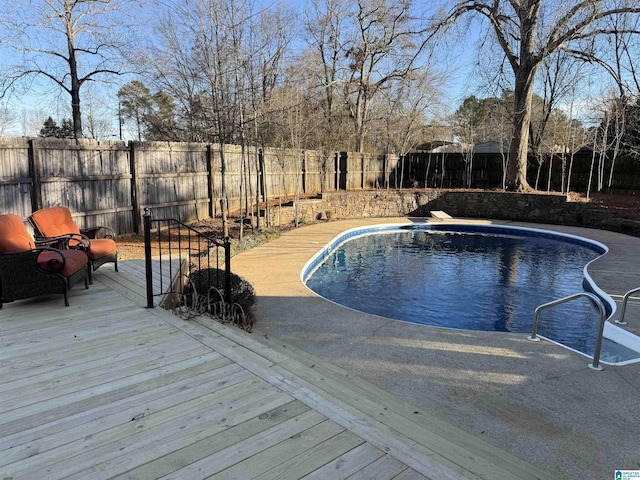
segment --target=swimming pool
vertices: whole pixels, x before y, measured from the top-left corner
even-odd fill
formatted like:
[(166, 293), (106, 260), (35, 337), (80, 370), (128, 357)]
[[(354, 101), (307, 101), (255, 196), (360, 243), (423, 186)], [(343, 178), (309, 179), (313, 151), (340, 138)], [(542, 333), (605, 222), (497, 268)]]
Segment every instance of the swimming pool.
[[(433, 326), (464, 329), (527, 333), (531, 331), (534, 310), (539, 305), (586, 289), (601, 298), (609, 316), (615, 311), (615, 303), (593, 283), (586, 270), (586, 265), (607, 251), (606, 246), (583, 238), (541, 230), (489, 225), (451, 224), (412, 224), (402, 226), (392, 225), (369, 227), (347, 231), (335, 239), (308, 263), (302, 273), (302, 280), (316, 294), (347, 307), (388, 318)], [(586, 355), (593, 355), (598, 315), (596, 306), (586, 298), (543, 311), (540, 317), (539, 332), (542, 336)], [(623, 333), (622, 346), (606, 340), (603, 346), (602, 362), (615, 363), (635, 361), (640, 355), (637, 351), (629, 350), (630, 343)], [(607, 332), (620, 329), (607, 322)]]

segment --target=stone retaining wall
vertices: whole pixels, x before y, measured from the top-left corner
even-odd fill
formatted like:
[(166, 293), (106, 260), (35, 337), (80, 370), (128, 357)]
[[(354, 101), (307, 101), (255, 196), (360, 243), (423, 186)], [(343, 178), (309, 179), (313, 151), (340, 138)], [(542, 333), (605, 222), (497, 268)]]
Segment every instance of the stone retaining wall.
[[(302, 200), (298, 203), (300, 223), (321, 219), (332, 219), (408, 216), (427, 217), (434, 210), (442, 210), (454, 217), (460, 217), (511, 220), (526, 222), (568, 225), (602, 229), (640, 236), (640, 222), (619, 218), (616, 214), (591, 203), (568, 201), (567, 196), (556, 194), (526, 194), (506, 192), (446, 190), (434, 189), (418, 190), (379, 190), (324, 193), (320, 199)], [(280, 221), (284, 223), (293, 221), (293, 207), (289, 207), (288, 211), (279, 211)]]

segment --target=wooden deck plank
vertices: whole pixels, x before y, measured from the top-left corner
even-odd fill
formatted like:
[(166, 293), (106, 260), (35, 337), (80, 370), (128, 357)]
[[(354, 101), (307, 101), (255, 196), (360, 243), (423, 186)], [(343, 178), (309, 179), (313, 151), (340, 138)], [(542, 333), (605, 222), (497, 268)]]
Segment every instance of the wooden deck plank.
[[(101, 323), (98, 319), (95, 325), (89, 325), (85, 328), (82, 326), (76, 326), (70, 329), (62, 329), (48, 338), (42, 335), (32, 336), (31, 334), (23, 336), (22, 340), (18, 341), (14, 341), (11, 345), (5, 345), (0, 353), (0, 359), (7, 359), (23, 352), (26, 347), (35, 354), (61, 344), (67, 345), (94, 340), (100, 340), (115, 335), (122, 336), (135, 333), (142, 327), (139, 323), (119, 324), (111, 324), (103, 320)], [(157, 319), (150, 317), (145, 319), (144, 328), (156, 328), (166, 330), (167, 326)]]
[(179, 470), (163, 478), (182, 479), (204, 479), (249, 457), (300, 433), (326, 420), (323, 416), (312, 410), (308, 410), (298, 415), (281, 421), (267, 429), (242, 440), (230, 446), (191, 464), (183, 469)]
[[(77, 357), (70, 362), (66, 356), (62, 365), (48, 362), (24, 369), (20, 372), (12, 371), (5, 375), (0, 374), (0, 387), (4, 393), (8, 393), (15, 389), (28, 386), (37, 391), (41, 384), (58, 384), (64, 381), (64, 378), (73, 375), (79, 375), (86, 371), (94, 372), (100, 369), (123, 362), (132, 362), (142, 354), (145, 358), (154, 358), (158, 356), (193, 348), (193, 341), (181, 335), (175, 339), (165, 336), (158, 337), (158, 342), (142, 346), (134, 344), (115, 352), (107, 351), (91, 356), (86, 352), (81, 356)], [(204, 353), (204, 347), (200, 352)]]
[[(0, 438), (39, 425), (60, 419), (76, 413), (102, 406), (108, 405), (133, 395), (157, 388), (194, 375), (216, 369), (218, 365), (214, 362), (202, 361), (196, 358), (196, 362), (192, 361), (182, 362), (151, 373), (126, 382), (121, 382), (119, 388), (108, 385), (101, 394), (96, 391), (84, 391), (77, 394), (71, 394), (64, 399), (55, 399), (36, 406), (38, 408), (28, 407), (0, 413)], [(65, 402), (74, 396), (78, 399), (71, 403)]]
[[(70, 308), (57, 308), (49, 301), (22, 301), (9, 304), (0, 320), (0, 391), (0, 476), (40, 479), (75, 478), (205, 478), (212, 475), (216, 478), (389, 478), (400, 475), (441, 479), (462, 477), (447, 467), (461, 463), (466, 467), (474, 450), (466, 438), (459, 438), (465, 447), (458, 447), (444, 422), (432, 424), (409, 413), (409, 406), (396, 409), (385, 395), (363, 382), (308, 356), (277, 346), (215, 321), (186, 322), (162, 310), (141, 308), (146, 302), (143, 261), (126, 261), (117, 273), (108, 265), (94, 273), (94, 285), (87, 291), (73, 289)], [(481, 457), (475, 472), (463, 469), (467, 478), (487, 478), (492, 471)], [(495, 451), (478, 449), (492, 459)], [(435, 441), (445, 439), (436, 449)]]
[[(90, 331), (85, 337), (84, 332), (70, 333), (59, 342), (40, 341), (23, 343), (9, 347), (0, 354), (0, 360), (2, 368), (7, 367), (14, 371), (16, 366), (21, 364), (27, 368), (29, 364), (36, 366), (38, 362), (48, 362), (55, 358), (64, 359), (65, 350), (61, 350), (62, 345), (68, 349), (68, 354), (80, 354), (84, 351), (88, 353), (93, 352), (93, 348), (100, 348), (107, 344), (117, 347), (124, 340), (138, 335), (139, 331), (134, 327), (122, 327), (119, 331), (116, 327)], [(148, 325), (148, 330), (140, 337), (148, 341), (159, 340), (165, 336), (170, 336), (174, 333), (168, 325)], [(104, 347), (102, 351), (108, 351)]]
[(329, 420), (325, 420), (317, 425), (289, 438), (230, 467), (212, 476), (215, 480), (241, 480), (255, 477), (276, 467), (292, 458), (297, 456), (319, 444), (345, 431), (336, 423)]
[(65, 417), (28, 428), (10, 435), (0, 437), (0, 452), (75, 429), (81, 426), (86, 426), (90, 429), (95, 427), (100, 428), (103, 421), (111, 416), (131, 419), (137, 416), (147, 408), (151, 410), (159, 408), (167, 402), (186, 400), (204, 395), (220, 386), (220, 383), (228, 383), (227, 376), (244, 370), (238, 365), (231, 362), (227, 358), (222, 358), (208, 371), (186, 376), (152, 389), (142, 391), (113, 402), (71, 414)]
[[(71, 390), (76, 392), (100, 387), (107, 384), (118, 388), (117, 382), (132, 377), (131, 365), (126, 364), (117, 365), (100, 372), (90, 371), (79, 372), (74, 369), (66, 376), (55, 382), (43, 381), (4, 392), (2, 404), (3, 410), (10, 410), (45, 401), (65, 395)], [(137, 357), (135, 364), (137, 375), (154, 371), (172, 364), (200, 357), (206, 356), (208, 362), (222, 357), (218, 354), (210, 352), (203, 348), (174, 351), (162, 352), (154, 356)]]
[(343, 480), (358, 471), (382, 457), (385, 453), (368, 443), (366, 443), (357, 447), (322, 467), (303, 477), (306, 480), (323, 480), (327, 478), (338, 480)]
[[(36, 297), (32, 300), (17, 301), (13, 303), (6, 304), (2, 309), (3, 319), (0, 329), (1, 334), (10, 333), (12, 329), (17, 331), (38, 330), (42, 327), (46, 319), (46, 325), (66, 324), (87, 318), (93, 318), (97, 312), (109, 315), (114, 319), (119, 318), (115, 314), (118, 306), (113, 304), (114, 299), (119, 300), (116, 296), (110, 295), (109, 289), (102, 285), (94, 285), (88, 290), (82, 290), (81, 295), (75, 296), (75, 290), (71, 291), (69, 307), (53, 305), (49, 298)], [(121, 302), (121, 309), (126, 307), (127, 303)], [(92, 312), (90, 316), (86, 315), (88, 311)], [(46, 318), (43, 318), (43, 313), (46, 313)], [(73, 299), (79, 299), (75, 303)]]
[[(242, 382), (229, 389), (224, 389), (213, 395), (213, 403), (206, 403), (201, 399), (195, 399), (182, 408), (183, 404), (178, 404), (148, 415), (140, 414), (124, 423), (93, 434), (89, 437), (66, 443), (42, 453), (36, 457), (31, 457), (4, 467), (6, 474), (12, 475), (16, 472), (36, 478), (40, 475), (45, 475), (47, 469), (53, 467), (58, 477), (63, 478), (96, 464), (124, 455), (145, 445), (165, 441), (166, 437), (175, 436), (182, 429), (188, 428), (193, 432), (197, 431), (194, 427), (197, 423), (197, 429), (214, 428), (226, 411), (234, 408), (234, 403), (239, 404), (239, 408), (265, 398), (272, 398), (278, 394), (271, 389), (263, 389), (264, 385)], [(255, 399), (240, 399), (243, 393), (255, 394)], [(211, 407), (218, 404), (218, 408)]]
[(195, 357), (184, 359), (164, 365), (157, 366), (148, 370), (135, 370), (133, 374), (118, 378), (110, 382), (96, 385), (88, 385), (82, 384), (80, 389), (74, 389), (69, 393), (45, 398), (33, 405), (29, 404), (13, 406), (9, 403), (9, 408), (0, 415), (0, 422), (4, 422), (8, 419), (17, 418), (22, 415), (28, 416), (35, 412), (41, 412), (51, 410), (68, 405), (75, 404), (116, 391), (120, 391), (147, 381), (152, 381), (163, 376), (166, 372), (180, 370), (214, 361), (220, 358), (220, 355), (214, 352), (210, 352)]
[(8, 382), (13, 379), (36, 374), (63, 366), (80, 363), (85, 359), (89, 361), (98, 358), (103, 358), (110, 355), (118, 355), (133, 348), (143, 349), (151, 345), (176, 341), (185, 337), (180, 332), (168, 326), (164, 326), (156, 328), (151, 328), (140, 333), (134, 330), (121, 332), (109, 338), (102, 338), (95, 341), (76, 343), (62, 347), (58, 344), (51, 344), (32, 352), (29, 348), (19, 351), (12, 357), (8, 359), (2, 359), (0, 365), (0, 378), (6, 378)]
[(398, 475), (408, 469), (408, 467), (390, 455), (385, 455), (371, 463), (362, 469), (349, 476), (347, 480), (385, 480), (390, 479)]
[(271, 480), (294, 479), (301, 478), (308, 474), (332, 461), (337, 457), (364, 443), (361, 438), (349, 431), (345, 431), (319, 444), (305, 452), (256, 477), (255, 480)]
[[(393, 476), (393, 480), (425, 480), (426, 478), (425, 476), (416, 471), (411, 469), (408, 469), (394, 477)], [(505, 478), (510, 478), (508, 477), (502, 477)], [(487, 477), (490, 478), (492, 477)]]
[[(184, 468), (177, 470), (176, 465), (181, 465), (181, 455), (198, 454), (205, 459), (258, 434), (311, 410), (299, 402), (291, 401), (281, 394), (276, 399), (287, 399), (276, 408), (270, 408), (272, 404), (265, 404), (266, 409), (251, 408), (244, 412), (231, 412), (214, 409), (210, 413), (212, 420), (205, 425), (200, 423), (184, 430), (183, 434), (170, 437), (164, 436), (163, 442), (156, 442), (152, 436), (145, 448), (126, 450), (110, 461), (100, 463), (67, 478), (82, 480), (88, 478), (95, 480), (104, 479), (127, 473), (128, 471), (144, 465), (146, 469), (157, 468), (153, 471), (149, 470), (140, 478), (160, 478), (169, 467), (170, 476), (177, 478), (189, 478)], [(196, 464), (190, 457), (188, 468)], [(173, 463), (165, 461), (167, 456), (172, 456)], [(158, 458), (162, 463), (151, 463)], [(166, 432), (164, 428), (161, 433), (165, 436)]]
[[(6, 465), (29, 458), (36, 452), (40, 455), (62, 446), (68, 448), (71, 443), (78, 441), (88, 441), (95, 446), (96, 438), (104, 432), (114, 428), (129, 425), (132, 421), (144, 418), (146, 423), (155, 415), (167, 415), (171, 409), (178, 408), (184, 414), (203, 403), (218, 401), (228, 395), (234, 395), (235, 391), (226, 389), (237, 385), (241, 388), (247, 389), (252, 387), (261, 388), (265, 385), (248, 372), (239, 368), (235, 363), (219, 369), (217, 375), (206, 379), (208, 385), (195, 388), (182, 389), (178, 392), (159, 398), (153, 399), (145, 403), (137, 404), (113, 413), (92, 416), (90, 421), (82, 423), (67, 424), (65, 428), (54, 431), (43, 430), (29, 438), (21, 438), (22, 442), (14, 442), (10, 449), (2, 451), (0, 458), (0, 465)], [(62, 458), (61, 450), (56, 450), (53, 455)]]
[[(91, 338), (91, 334), (95, 332), (110, 331), (117, 333), (125, 330), (138, 331), (142, 329), (159, 328), (167, 328), (167, 324), (148, 311), (142, 310), (136, 313), (135, 317), (131, 317), (131, 306), (130, 302), (122, 304), (115, 301), (110, 302), (116, 311), (111, 316), (107, 313), (92, 314), (91, 318), (77, 319), (67, 319), (67, 321), (44, 326), (41, 322), (40, 327), (31, 331), (25, 328), (17, 332), (7, 333), (3, 340), (6, 349), (20, 350), (20, 345), (53, 345), (58, 339), (66, 345), (70, 345), (84, 339)], [(72, 341), (67, 341), (70, 334)], [(37, 348), (32, 348), (35, 353)]]

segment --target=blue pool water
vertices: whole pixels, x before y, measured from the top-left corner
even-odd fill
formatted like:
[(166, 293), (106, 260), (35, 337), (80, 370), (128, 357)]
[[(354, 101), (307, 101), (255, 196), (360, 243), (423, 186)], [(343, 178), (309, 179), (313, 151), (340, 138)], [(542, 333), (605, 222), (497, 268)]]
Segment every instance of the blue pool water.
[[(310, 268), (316, 270), (306, 278), (307, 286), (321, 296), (351, 308), (389, 318), (427, 325), (474, 330), (520, 332), (531, 332), (535, 308), (541, 304), (583, 291), (584, 266), (605, 252), (604, 248), (573, 237), (562, 238), (552, 234), (531, 233), (535, 231), (477, 228), (438, 230), (428, 227), (412, 226), (361, 236), (356, 235), (332, 249), (321, 263), (318, 259)], [(544, 310), (540, 316), (539, 334), (589, 355), (593, 354), (598, 323), (598, 308), (586, 298)]]

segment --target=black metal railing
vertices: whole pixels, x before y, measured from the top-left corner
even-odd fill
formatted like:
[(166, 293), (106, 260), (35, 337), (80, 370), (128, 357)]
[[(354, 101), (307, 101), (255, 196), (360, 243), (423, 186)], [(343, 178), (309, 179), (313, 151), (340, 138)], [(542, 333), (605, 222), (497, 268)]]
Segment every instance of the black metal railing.
[[(231, 295), (231, 255), (229, 239), (219, 240), (199, 231), (175, 219), (152, 219), (147, 209), (143, 217), (144, 231), (147, 308), (155, 307), (154, 297), (162, 296), (169, 299), (172, 295), (181, 299), (185, 298), (184, 290), (193, 284), (194, 277), (200, 282), (224, 292), (224, 301), (230, 304), (232, 300)], [(156, 234), (156, 238), (152, 238), (152, 231)], [(158, 267), (153, 269), (154, 261)]]

